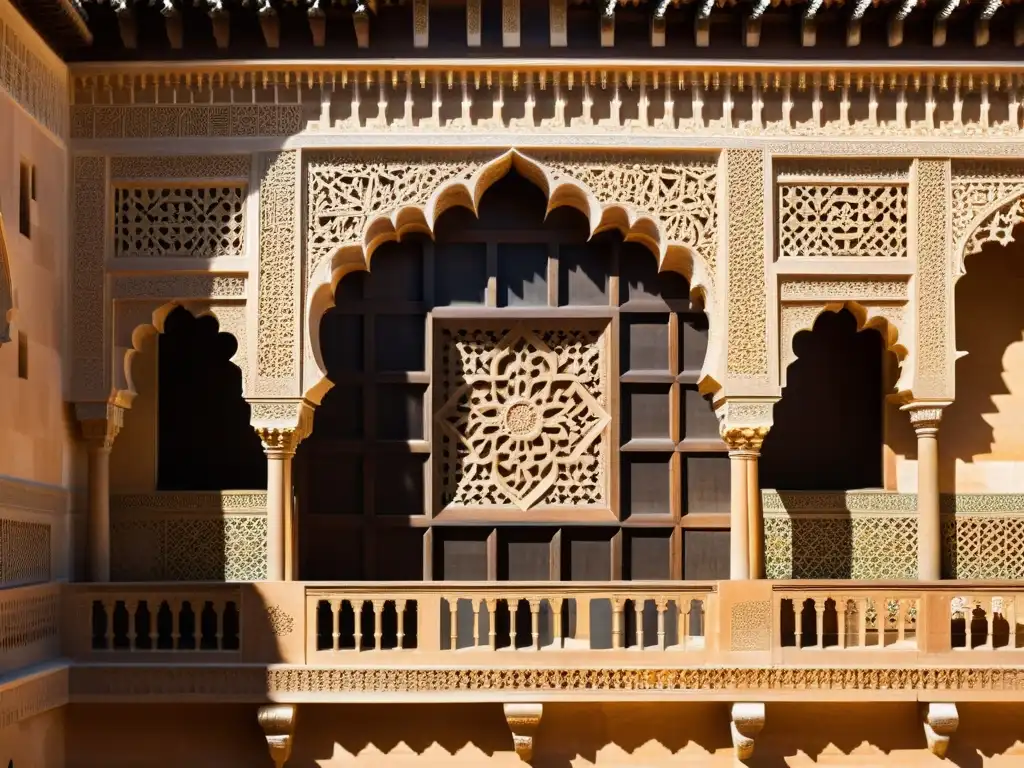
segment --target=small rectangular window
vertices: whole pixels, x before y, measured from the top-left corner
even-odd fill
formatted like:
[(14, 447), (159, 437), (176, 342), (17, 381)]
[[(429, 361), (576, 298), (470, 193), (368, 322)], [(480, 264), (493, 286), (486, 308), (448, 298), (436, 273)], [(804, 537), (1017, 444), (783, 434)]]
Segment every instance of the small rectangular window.
[(32, 201), (38, 201), (37, 190), (37, 168), (33, 165), (31, 168), (31, 173), (30, 186), (31, 190), (30, 195)]
[(31, 237), (31, 210), (32, 188), (32, 174), (31, 167), (26, 163), (22, 163), (20, 169), (19, 220), (19, 229), (21, 234), (26, 237)]
[(27, 334), (20, 331), (18, 333), (18, 344), (17, 348), (18, 354), (18, 374), (19, 378), (28, 380), (28, 363), (29, 365), (28, 354), (29, 356)]

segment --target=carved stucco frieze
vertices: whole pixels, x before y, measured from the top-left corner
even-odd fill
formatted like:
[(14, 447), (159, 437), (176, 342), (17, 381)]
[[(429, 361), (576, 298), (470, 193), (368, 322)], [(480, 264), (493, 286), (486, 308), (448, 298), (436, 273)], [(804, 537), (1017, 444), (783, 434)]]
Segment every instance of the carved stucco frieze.
[(916, 369), (913, 385), (914, 396), (919, 399), (951, 399), (953, 388), (954, 347), (949, 319), (952, 308), (952, 283), (950, 229), (951, 174), (949, 160), (919, 160), (916, 164), (917, 209), (916, 214), (917, 273), (916, 288)]
[(4, 65), (0, 69), (0, 88), (40, 124), (61, 140), (66, 140), (68, 132), (69, 101), (68, 94), (69, 79), (65, 65), (46, 46), (14, 9), (7, 5), (0, 21), (0, 46)]
[(298, 249), (298, 153), (293, 151), (265, 155), (259, 192), (260, 206), (260, 235), (257, 319), (256, 323), (257, 349), (254, 394), (261, 397), (295, 397), (299, 392), (299, 294), (301, 279)]
[(993, 242), (1003, 245), (1013, 241), (1013, 230), (1024, 218), (1024, 163), (995, 164), (991, 162), (955, 161), (951, 169), (951, 192), (954, 251), (954, 276), (958, 277), (964, 275), (966, 257), (979, 252), (986, 243)]
[(780, 281), (779, 297), (781, 302), (822, 301), (843, 301), (850, 300), (864, 303), (871, 302), (907, 302), (909, 298), (909, 283), (906, 277), (865, 279), (852, 277), (820, 278), (807, 278), (783, 277)]
[(138, 299), (143, 300), (173, 299), (183, 301), (203, 301), (241, 299), (246, 298), (246, 277), (239, 275), (217, 274), (163, 274), (154, 276), (132, 275), (118, 275), (111, 280), (111, 297), (116, 300)]
[(74, 236), (71, 262), (73, 293), (72, 332), (72, 401), (105, 400), (107, 395), (104, 368), (104, 273), (107, 172), (107, 158), (100, 156), (77, 156), (73, 158), (74, 192), (72, 211)]
[(769, 384), (767, 305), (765, 274), (765, 179), (767, 156), (759, 150), (727, 150), (726, 155), (728, 285), (727, 317), (728, 331), (727, 358), (728, 389), (739, 390), (748, 388), (761, 389)]
[(251, 161), (250, 156), (245, 154), (236, 155), (173, 155), (151, 156), (116, 156), (111, 158), (111, 177), (113, 181), (154, 180), (203, 180), (248, 181), (250, 175)]
[(186, 105), (163, 104), (159, 105), (74, 105), (71, 111), (71, 137), (76, 139), (214, 138), (272, 136), (289, 136), (300, 132), (303, 126), (301, 105), (262, 105), (250, 104)]

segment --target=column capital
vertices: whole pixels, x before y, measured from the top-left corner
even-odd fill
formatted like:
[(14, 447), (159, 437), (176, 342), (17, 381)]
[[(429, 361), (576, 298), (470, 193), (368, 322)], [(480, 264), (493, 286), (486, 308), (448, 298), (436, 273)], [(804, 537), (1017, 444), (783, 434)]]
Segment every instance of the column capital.
[(911, 402), (901, 406), (901, 410), (908, 413), (911, 424), (918, 433), (924, 430), (938, 430), (941, 419), (943, 409), (951, 405), (951, 401), (923, 401), (921, 402)]
[(293, 455), (299, 443), (312, 432), (314, 406), (305, 399), (250, 399), (251, 415), (251, 424), (262, 442), (267, 455), (289, 456)]
[(117, 435), (123, 426), (124, 408), (119, 405), (102, 402), (98, 403), (75, 403), (75, 415), (81, 427), (82, 436), (90, 447), (110, 451)]
[(720, 432), (722, 438), (728, 447), (731, 453), (742, 454), (758, 455), (761, 449), (764, 440), (770, 430), (770, 426), (736, 426), (722, 425)]

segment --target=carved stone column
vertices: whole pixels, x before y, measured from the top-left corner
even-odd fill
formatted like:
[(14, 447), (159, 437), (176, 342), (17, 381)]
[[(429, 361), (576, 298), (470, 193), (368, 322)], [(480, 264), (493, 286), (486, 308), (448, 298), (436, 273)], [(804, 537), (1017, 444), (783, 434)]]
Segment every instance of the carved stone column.
[(292, 748), (297, 709), (295, 705), (276, 704), (259, 707), (257, 716), (259, 724), (264, 732), (271, 758), (276, 768), (283, 768), (290, 757)]
[(88, 579), (94, 582), (108, 582), (110, 578), (110, 503), (109, 458), (113, 443), (123, 424), (123, 408), (105, 403), (76, 403), (76, 416), (81, 425), (82, 433), (88, 447), (88, 493), (89, 503), (87, 527), (88, 553), (87, 557)]
[(758, 476), (758, 461), (761, 445), (769, 430), (768, 426), (723, 427), (722, 436), (729, 448), (731, 481), (730, 508), (730, 579), (737, 580), (764, 577), (763, 528), (763, 515)]
[(949, 403), (911, 403), (902, 407), (908, 412), (917, 436), (918, 560), (918, 577), (922, 580), (939, 580), (941, 576), (941, 520), (938, 460), (938, 433), (942, 410)]
[(268, 461), (267, 512), (267, 567), (266, 580), (271, 581), (293, 581), (297, 574), (296, 549), (297, 533), (294, 519), (292, 477), (292, 460), (299, 443), (312, 429), (312, 407), (305, 401), (258, 401), (252, 403), (252, 423), (263, 445)]

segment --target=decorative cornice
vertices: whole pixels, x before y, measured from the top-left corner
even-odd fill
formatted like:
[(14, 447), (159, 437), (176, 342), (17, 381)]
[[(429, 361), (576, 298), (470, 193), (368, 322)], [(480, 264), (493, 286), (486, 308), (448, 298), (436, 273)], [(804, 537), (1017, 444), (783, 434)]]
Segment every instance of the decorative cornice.
[(879, 698), (899, 698), (911, 692), (944, 691), (950, 699), (971, 698), (989, 692), (1004, 696), (1009, 692), (1024, 691), (1024, 667), (985, 667), (853, 668), (805, 667), (586, 668), (582, 669), (519, 667), (493, 669), (471, 668), (342, 668), (238, 666), (227, 667), (122, 665), (78, 665), (71, 669), (71, 697), (73, 702), (100, 701), (104, 699), (186, 701), (200, 699), (264, 702), (269, 700), (298, 702), (309, 696), (328, 701), (333, 697), (349, 702), (388, 699), (393, 701), (442, 700), (448, 695), (463, 701), (501, 701), (513, 693), (528, 693), (535, 700), (594, 700), (613, 695), (618, 699), (668, 699), (681, 696), (691, 699), (702, 694), (748, 695), (757, 690), (767, 700), (788, 699), (811, 700), (844, 692), (871, 691)]
[(266, 514), (267, 493), (263, 491), (219, 492), (157, 492), (142, 494), (111, 495), (111, 514), (117, 516), (128, 516), (142, 518), (165, 517), (169, 515), (184, 516), (220, 516)]

